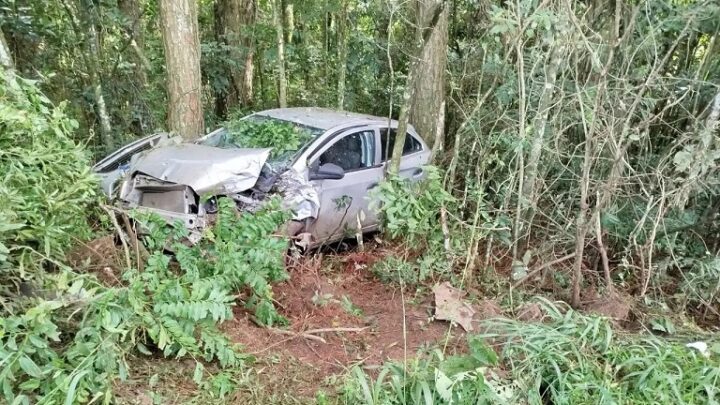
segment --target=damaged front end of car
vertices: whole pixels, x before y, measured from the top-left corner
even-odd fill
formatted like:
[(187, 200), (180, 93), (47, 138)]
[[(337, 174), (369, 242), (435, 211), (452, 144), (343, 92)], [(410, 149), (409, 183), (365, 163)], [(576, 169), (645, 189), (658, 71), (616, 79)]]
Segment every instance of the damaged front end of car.
[(156, 214), (170, 224), (181, 223), (189, 230), (189, 240), (193, 243), (200, 239), (203, 229), (213, 222), (220, 198), (232, 198), (239, 211), (251, 213), (261, 208), (270, 195), (281, 195), (285, 208), (293, 212), (293, 220), (303, 224), (317, 217), (319, 209), (319, 196), (314, 187), (299, 173), (292, 169), (276, 170), (267, 163), (271, 148), (221, 148), (191, 143), (181, 143), (166, 136), (159, 141), (150, 136), (153, 144), (148, 148), (134, 146), (141, 151), (124, 157), (125, 163), (116, 165), (101, 161), (110, 171), (96, 165), (95, 169), (104, 180), (103, 189), (121, 208)]

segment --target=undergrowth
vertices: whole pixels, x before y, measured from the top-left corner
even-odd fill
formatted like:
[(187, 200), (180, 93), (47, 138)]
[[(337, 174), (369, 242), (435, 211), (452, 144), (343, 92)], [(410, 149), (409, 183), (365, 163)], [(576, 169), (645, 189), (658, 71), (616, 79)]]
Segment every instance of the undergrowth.
[[(216, 223), (194, 247), (184, 244), (188, 232), (183, 226), (169, 227), (159, 219), (137, 217), (147, 232), (147, 258), (138, 257), (136, 268), (121, 269), (121, 280), (116, 286), (103, 285), (94, 274), (81, 273), (64, 264), (64, 254), (70, 246), (93, 235), (87, 216), (97, 212), (96, 185), (84, 148), (70, 140), (76, 124), (64, 114), (62, 106), (55, 107), (38, 91), (34, 83), (0, 70), (0, 177), (0, 193), (4, 199), (0, 214), (0, 394), (7, 404), (112, 403), (114, 380), (126, 380), (132, 371), (126, 359), (130, 353), (151, 356), (158, 352), (168, 358), (189, 358), (196, 364), (193, 379), (200, 387), (221, 396), (227, 394), (230, 385), (221, 382), (231, 374), (207, 371), (205, 364), (216, 361), (221, 369), (234, 370), (242, 366), (247, 358), (220, 330), (219, 325), (233, 317), (233, 307), (239, 299), (253, 312), (258, 323), (275, 324), (285, 322), (273, 306), (270, 284), (286, 277), (282, 261), (287, 242), (273, 233), (289, 218), (276, 200), (254, 215), (239, 215), (231, 201), (222, 202)], [(167, 247), (176, 253), (173, 257), (166, 254)]]
[[(275, 324), (285, 321), (273, 307), (270, 283), (286, 278), (282, 260), (286, 242), (271, 235), (287, 217), (276, 201), (254, 215), (238, 215), (232, 203), (222, 203), (216, 224), (197, 245), (189, 247), (182, 243), (187, 232), (184, 227), (169, 228), (159, 219), (145, 219), (143, 225), (150, 231), (147, 244), (151, 251), (144, 268), (125, 270), (121, 286), (107, 287), (100, 284), (93, 275), (76, 273), (64, 266), (55, 274), (46, 277), (46, 285), (53, 290), (52, 296), (27, 298), (28, 309), (17, 315), (11, 315), (0, 320), (0, 383), (3, 395), (9, 403), (41, 403), (101, 401), (108, 402), (112, 399), (111, 383), (115, 378), (126, 379), (130, 371), (125, 358), (132, 350), (149, 356), (158, 349), (165, 357), (179, 358), (188, 357), (197, 362), (193, 380), (200, 385), (205, 376), (213, 376), (205, 370), (204, 361), (217, 361), (222, 368), (236, 368), (243, 365), (246, 356), (217, 328), (220, 324), (231, 319), (238, 292), (247, 289), (250, 293), (245, 302), (253, 310), (258, 323)], [(163, 252), (168, 245), (175, 251), (175, 260)]]
[(545, 315), (543, 323), (527, 323), (501, 318), (481, 322), (480, 329), (487, 332), (471, 336), (468, 341), (469, 355), (445, 357), (439, 350), (422, 354), (407, 364), (391, 363), (384, 365), (375, 378), (357, 368), (350, 373), (344, 391), (345, 403), (380, 404), (463, 404), (472, 403), (545, 404), (700, 404), (713, 403), (720, 394), (720, 343), (705, 335), (697, 342), (698, 336), (675, 336), (672, 340), (649, 335), (622, 335), (614, 332), (608, 319), (580, 314), (562, 305), (538, 297), (537, 302)]

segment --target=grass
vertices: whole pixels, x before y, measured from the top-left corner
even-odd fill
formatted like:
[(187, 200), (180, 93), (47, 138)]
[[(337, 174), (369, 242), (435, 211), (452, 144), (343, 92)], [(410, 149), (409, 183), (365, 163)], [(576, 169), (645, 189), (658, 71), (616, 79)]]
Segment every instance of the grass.
[(373, 377), (358, 369), (352, 371), (345, 385), (344, 398), (346, 403), (377, 404), (464, 404), (469, 403), (552, 404), (697, 404), (714, 403), (720, 395), (720, 343), (713, 343), (712, 336), (704, 336), (709, 351), (703, 353), (685, 345), (703, 337), (677, 335), (672, 339), (646, 334), (623, 335), (615, 332), (606, 318), (582, 315), (563, 305), (552, 303), (544, 299), (536, 299), (547, 318), (541, 323), (525, 323), (509, 319), (496, 319), (483, 322), (480, 329), (488, 332), (469, 338), (469, 355), (446, 357), (438, 350), (422, 354), (407, 364), (388, 363)]

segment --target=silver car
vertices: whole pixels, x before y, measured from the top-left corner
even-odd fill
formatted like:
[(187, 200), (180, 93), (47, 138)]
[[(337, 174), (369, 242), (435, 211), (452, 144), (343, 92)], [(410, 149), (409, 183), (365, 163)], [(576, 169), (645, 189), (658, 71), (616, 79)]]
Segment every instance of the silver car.
[[(169, 222), (182, 221), (196, 238), (217, 212), (217, 198), (232, 198), (240, 210), (251, 211), (259, 208), (266, 196), (277, 193), (294, 213), (291, 234), (304, 232), (310, 235), (311, 246), (342, 239), (351, 231), (356, 232), (359, 223), (364, 233), (378, 228), (378, 216), (368, 192), (382, 180), (393, 145), (398, 122), (386, 118), (319, 108), (284, 108), (263, 111), (247, 116), (243, 120), (285, 123), (308, 135), (304, 143), (279, 156), (271, 156), (270, 148), (249, 148), (225, 141), (229, 131), (223, 127), (189, 143), (163, 133), (152, 135), (127, 145), (98, 162), (93, 169), (101, 176), (104, 193), (124, 207), (154, 212)], [(424, 178), (423, 166), (429, 163), (430, 150), (413, 128), (408, 127), (400, 167), (400, 175), (414, 180)]]

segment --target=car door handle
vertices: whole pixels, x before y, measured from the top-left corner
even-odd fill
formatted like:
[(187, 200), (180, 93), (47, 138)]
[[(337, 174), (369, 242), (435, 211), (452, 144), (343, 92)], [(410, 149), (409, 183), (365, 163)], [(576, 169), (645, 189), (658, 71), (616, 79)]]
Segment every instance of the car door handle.
[(372, 189), (373, 189), (379, 185), (379, 183), (377, 182), (370, 184), (367, 188), (368, 191)]
[(422, 176), (423, 174), (423, 169), (421, 168), (417, 168), (413, 173), (413, 178), (418, 178)]

